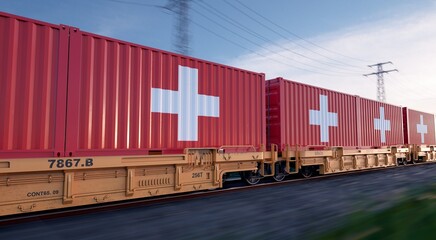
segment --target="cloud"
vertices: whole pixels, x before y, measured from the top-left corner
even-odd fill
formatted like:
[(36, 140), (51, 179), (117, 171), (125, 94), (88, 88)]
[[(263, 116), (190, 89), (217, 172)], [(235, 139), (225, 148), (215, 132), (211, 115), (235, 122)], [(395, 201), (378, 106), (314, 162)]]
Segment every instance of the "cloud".
[[(264, 46), (272, 51), (261, 50), (254, 54), (248, 54), (240, 56), (227, 64), (259, 72), (265, 72), (268, 80), (279, 76), (289, 79), (372, 99), (376, 99), (376, 85), (377, 79), (375, 75), (365, 77), (361, 74), (375, 72), (377, 69), (368, 68), (367, 65), (391, 60), (395, 65), (385, 65), (384, 70), (396, 68), (401, 72), (393, 72), (385, 75), (386, 96), (387, 102), (396, 105), (406, 106), (414, 109), (432, 113), (436, 113), (436, 63), (435, 59), (436, 43), (436, 7), (423, 11), (413, 13), (407, 16), (398, 16), (364, 24), (318, 36), (308, 40), (316, 43), (326, 49), (331, 49), (341, 54), (336, 54), (313, 46), (301, 41), (296, 44), (305, 46), (305, 49), (287, 40), (281, 40), (273, 44)], [(285, 49), (291, 49), (308, 57), (304, 58), (296, 55)], [(345, 56), (352, 56), (361, 60), (352, 59)], [(316, 53), (308, 50), (307, 48), (313, 49)], [(295, 58), (298, 62), (289, 60)]]

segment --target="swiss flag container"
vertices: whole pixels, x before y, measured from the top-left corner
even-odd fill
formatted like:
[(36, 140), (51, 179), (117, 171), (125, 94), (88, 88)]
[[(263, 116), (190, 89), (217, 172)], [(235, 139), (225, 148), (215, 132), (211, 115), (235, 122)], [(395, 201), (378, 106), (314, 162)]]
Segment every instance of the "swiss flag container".
[(403, 138), (403, 120), (401, 107), (368, 99), (357, 97), (357, 102), (359, 125), (360, 146), (381, 146), (400, 145), (404, 143)]
[(215, 147), (226, 145), (245, 145), (257, 147), (265, 143), (265, 110), (264, 95), (265, 79), (264, 74), (257, 73), (222, 65), (101, 36), (71, 28), (70, 35), (70, 42), (67, 129), (66, 130), (66, 154), (74, 156), (97, 155), (150, 154), (155, 151), (166, 153), (177, 153), (186, 148)]
[(293, 146), (297, 145), (302, 146), (312, 146), (316, 145), (331, 146), (358, 146), (357, 118), (356, 105), (356, 97), (354, 96), (296, 82), (291, 81), (279, 78), (266, 81), (267, 126), (267, 135), (268, 143), (278, 144), (282, 150), (286, 144)]
[(404, 143), (407, 144), (428, 145), (432, 145), (436, 144), (435, 133), (435, 118), (434, 114), (427, 113), (415, 110), (409, 109), (405, 107), (403, 109), (404, 137)]
[(180, 153), (186, 148), (219, 147), (225, 145), (242, 145), (258, 147), (265, 142), (265, 106), (264, 99), (265, 78), (263, 74), (248, 71), (121, 41), (81, 31), (77, 28), (61, 25), (55, 25), (0, 12), (0, 88), (0, 158), (33, 157), (152, 154), (157, 153)]

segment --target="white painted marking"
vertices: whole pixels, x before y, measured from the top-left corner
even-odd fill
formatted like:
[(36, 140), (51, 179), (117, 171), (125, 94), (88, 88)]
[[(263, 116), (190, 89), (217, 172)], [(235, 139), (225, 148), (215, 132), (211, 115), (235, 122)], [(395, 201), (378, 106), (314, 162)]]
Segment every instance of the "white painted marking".
[(198, 116), (215, 117), (219, 117), (219, 97), (206, 95), (202, 95), (198, 94), (198, 69), (180, 66), (178, 68), (179, 73), (178, 80), (179, 91), (175, 91), (156, 88), (151, 88), (151, 112), (167, 113), (172, 114), (178, 114), (178, 141), (198, 141)]
[(386, 132), (391, 130), (390, 120), (386, 120), (385, 117), (384, 107), (380, 107), (380, 118), (378, 119), (374, 119), (374, 129), (376, 130), (380, 130), (381, 137), (381, 141), (382, 143), (386, 143)]
[(325, 95), (320, 95), (320, 110), (314, 110), (310, 109), (309, 112), (309, 124), (312, 125), (319, 125), (320, 127), (320, 138), (321, 142), (329, 142), (329, 128), (330, 126), (334, 127), (338, 127), (338, 113), (328, 112), (328, 97)]
[(421, 123), (417, 124), (417, 134), (418, 132), (421, 136), (421, 143), (422, 143), (426, 142), (424, 140), (424, 134), (427, 134), (428, 133), (427, 126), (428, 125), (424, 125), (423, 115), (420, 115), (420, 122)]

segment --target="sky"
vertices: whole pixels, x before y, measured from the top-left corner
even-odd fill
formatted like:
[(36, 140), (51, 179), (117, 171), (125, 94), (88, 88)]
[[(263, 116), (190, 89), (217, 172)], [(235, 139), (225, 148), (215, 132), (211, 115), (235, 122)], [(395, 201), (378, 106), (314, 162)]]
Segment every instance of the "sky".
[[(436, 51), (436, 0), (328, 0), (191, 0), (189, 12), (189, 55), (194, 57), (264, 73), (267, 79), (279, 77), (372, 99), (377, 99), (377, 77), (373, 75), (366, 77), (362, 75), (377, 71), (367, 65), (390, 61), (394, 64), (384, 64), (384, 70), (399, 69), (384, 76), (387, 102), (396, 105), (405, 106), (425, 112), (436, 113), (436, 62), (434, 58)], [(0, 11), (6, 12), (56, 24), (64, 24), (77, 27), (82, 30), (164, 50), (174, 51), (176, 14), (163, 7), (170, 6), (168, 0), (0, 0)]]

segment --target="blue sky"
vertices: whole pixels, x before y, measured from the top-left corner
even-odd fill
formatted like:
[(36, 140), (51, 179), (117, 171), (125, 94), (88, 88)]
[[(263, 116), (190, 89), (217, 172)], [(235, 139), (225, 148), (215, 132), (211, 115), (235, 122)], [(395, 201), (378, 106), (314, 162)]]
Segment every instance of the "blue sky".
[[(423, 111), (436, 113), (436, 99), (431, 89), (436, 89), (436, 67), (432, 55), (436, 50), (436, 0), (430, 0), (352, 0), (192, 0), (190, 12), (190, 54), (196, 57), (266, 73), (267, 79), (280, 76), (290, 79), (373, 99), (376, 99), (376, 80), (374, 76), (366, 78), (361, 75), (372, 71), (367, 65), (390, 60), (396, 64), (385, 68), (398, 68), (401, 72), (386, 75), (387, 101), (397, 105), (407, 106)], [(0, 11), (11, 13), (52, 23), (72, 25), (83, 30), (161, 49), (173, 51), (174, 14), (159, 7), (168, 4), (166, 0), (0, 0)], [(227, 22), (220, 16), (226, 15)], [(243, 6), (249, 7), (253, 12)]]
[[(175, 50), (172, 44), (174, 27), (174, 14), (161, 8), (152, 6), (166, 6), (169, 0), (23, 0), (0, 0), (0, 9), (3, 11), (52, 23), (72, 25), (87, 31), (93, 32), (165, 50)], [(326, 33), (356, 25), (364, 22), (375, 21), (395, 15), (406, 14), (411, 11), (427, 8), (434, 5), (434, 1), (392, 0), (379, 1), (375, 0), (358, 1), (340, 0), (327, 1), (323, 0), (239, 0), (272, 21), (286, 28), (304, 38), (311, 38)], [(246, 41), (217, 25), (208, 19), (216, 20), (226, 27), (238, 32), (242, 31), (219, 18), (206, 8), (211, 7), (219, 11), (272, 40), (280, 40), (281, 37), (266, 29), (234, 8), (233, 5), (248, 13), (238, 2), (231, 0), (226, 1), (218, 0), (193, 0), (191, 4), (190, 17), (193, 22), (190, 26), (190, 37), (191, 55), (222, 62), (247, 51), (212, 34), (197, 25), (197, 23), (233, 41), (246, 45)], [(248, 44), (250, 49), (256, 49), (256, 45)], [(258, 43), (263, 44), (268, 42), (255, 39)], [(283, 33), (293, 39), (291, 35)], [(202, 14), (206, 15), (209, 19), (205, 18)], [(242, 33), (248, 37), (252, 36)]]

